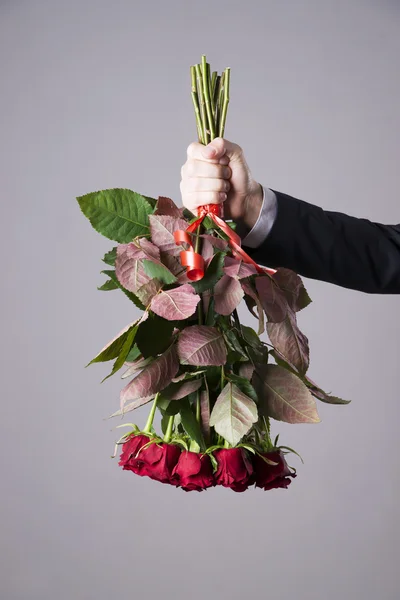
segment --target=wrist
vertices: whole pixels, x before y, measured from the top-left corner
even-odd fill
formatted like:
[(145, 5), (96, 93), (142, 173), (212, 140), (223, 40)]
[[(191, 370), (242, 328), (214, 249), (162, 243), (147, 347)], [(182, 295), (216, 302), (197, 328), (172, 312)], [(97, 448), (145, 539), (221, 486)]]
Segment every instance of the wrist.
[(256, 223), (260, 214), (263, 205), (264, 191), (262, 185), (256, 182), (255, 181), (250, 192), (243, 202), (243, 211), (241, 216), (237, 223), (239, 236), (243, 238), (249, 233)]

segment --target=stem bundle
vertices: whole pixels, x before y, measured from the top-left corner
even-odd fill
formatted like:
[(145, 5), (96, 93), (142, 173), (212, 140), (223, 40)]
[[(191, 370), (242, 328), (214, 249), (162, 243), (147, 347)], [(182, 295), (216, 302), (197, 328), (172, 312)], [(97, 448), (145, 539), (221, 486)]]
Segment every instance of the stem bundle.
[(191, 94), (195, 112), (198, 140), (202, 144), (206, 145), (215, 138), (224, 136), (228, 105), (230, 97), (229, 93), (230, 89), (230, 67), (226, 68), (220, 76), (216, 70), (211, 74), (210, 65), (206, 60), (206, 56), (202, 54), (201, 63), (190, 67), (191, 77)]

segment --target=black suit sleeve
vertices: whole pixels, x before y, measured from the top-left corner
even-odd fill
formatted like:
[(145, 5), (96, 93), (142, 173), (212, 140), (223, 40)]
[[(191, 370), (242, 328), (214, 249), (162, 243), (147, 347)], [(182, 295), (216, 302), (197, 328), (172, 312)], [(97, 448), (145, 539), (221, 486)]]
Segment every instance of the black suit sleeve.
[(385, 225), (372, 222), (366, 219), (352, 217), (342, 213), (325, 211), (321, 208), (279, 192), (274, 191), (277, 197), (278, 207), (276, 220), (266, 240), (257, 249), (242, 247), (258, 263), (275, 268), (284, 267), (292, 270), (305, 277), (325, 281), (343, 287), (368, 293), (383, 294), (400, 294), (400, 225)]

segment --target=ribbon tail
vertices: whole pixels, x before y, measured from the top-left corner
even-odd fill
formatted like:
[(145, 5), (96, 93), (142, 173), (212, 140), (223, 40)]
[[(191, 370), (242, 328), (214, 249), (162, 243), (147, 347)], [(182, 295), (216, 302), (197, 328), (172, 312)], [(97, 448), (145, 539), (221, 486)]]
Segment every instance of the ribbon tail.
[(241, 248), (241, 240), (237, 233), (232, 230), (227, 223), (217, 216), (212, 213), (209, 214), (211, 218), (222, 230), (228, 237), (230, 246), (232, 247), (233, 254), (248, 264), (252, 264), (256, 268), (259, 273), (267, 273), (268, 275), (272, 275), (278, 272), (274, 269), (267, 267), (264, 268), (260, 266)]

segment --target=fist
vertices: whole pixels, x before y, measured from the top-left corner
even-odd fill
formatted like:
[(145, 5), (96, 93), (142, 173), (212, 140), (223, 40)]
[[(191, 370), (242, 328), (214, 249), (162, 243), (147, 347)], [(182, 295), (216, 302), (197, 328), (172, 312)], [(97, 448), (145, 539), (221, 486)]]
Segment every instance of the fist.
[(242, 224), (249, 231), (256, 221), (261, 208), (263, 192), (261, 186), (253, 178), (240, 146), (222, 138), (216, 138), (206, 146), (195, 141), (189, 145), (187, 151), (187, 160), (181, 169), (181, 180), (180, 187), (183, 205), (196, 215), (198, 207), (207, 204), (219, 204), (224, 203), (224, 217)]

